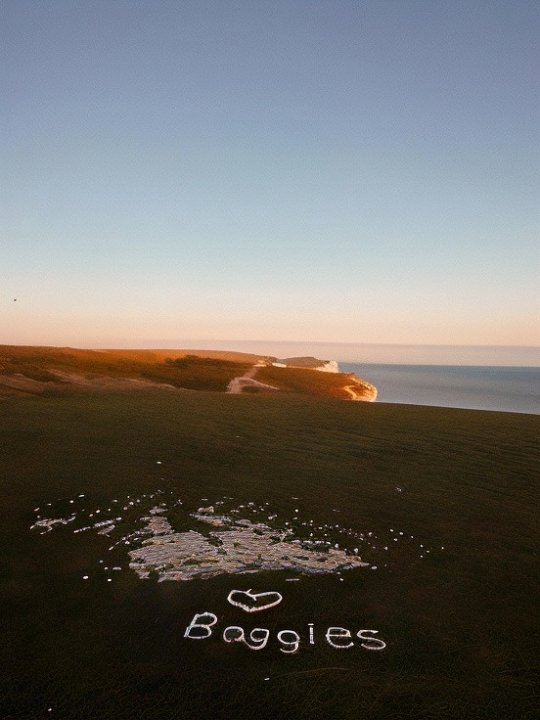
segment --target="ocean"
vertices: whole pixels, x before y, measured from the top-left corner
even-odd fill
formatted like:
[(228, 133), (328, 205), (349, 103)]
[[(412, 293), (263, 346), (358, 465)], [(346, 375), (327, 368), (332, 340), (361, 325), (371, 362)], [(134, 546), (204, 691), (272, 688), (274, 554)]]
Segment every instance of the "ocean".
[(341, 372), (352, 372), (376, 386), (378, 390), (377, 402), (413, 404), (512, 412), (540, 414), (540, 367), (511, 367), (369, 364), (338, 362)]

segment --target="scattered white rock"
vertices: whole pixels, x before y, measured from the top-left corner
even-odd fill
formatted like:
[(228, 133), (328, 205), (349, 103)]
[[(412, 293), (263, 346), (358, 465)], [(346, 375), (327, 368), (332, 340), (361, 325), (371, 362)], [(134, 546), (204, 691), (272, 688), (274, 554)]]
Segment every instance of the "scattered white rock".
[[(125, 517), (133, 523), (143, 522), (121, 536), (116, 527), (122, 517), (111, 517), (111, 509), (80, 510), (81, 516), (97, 519), (95, 523), (73, 529), (74, 534), (92, 530), (99, 534), (116, 536), (109, 550), (128, 546), (129, 566), (142, 578), (149, 578), (155, 571), (159, 580), (189, 580), (195, 578), (207, 578), (226, 573), (251, 573), (273, 570), (287, 570), (302, 574), (337, 573), (361, 567), (376, 570), (383, 564), (377, 565), (373, 552), (370, 563), (361, 561), (359, 543), (367, 542), (372, 552), (384, 549), (389, 560), (389, 546), (378, 548), (374, 543), (378, 536), (373, 532), (359, 532), (336, 523), (315, 525), (313, 519), (298, 520), (299, 508), (294, 508), (293, 522), (286, 520), (277, 528), (265, 524), (277, 520), (278, 514), (272, 512), (268, 502), (258, 503), (250, 500), (226, 510), (232, 497), (227, 496), (184, 516), (184, 521), (190, 517), (212, 528), (200, 531), (176, 532), (167, 518), (167, 511), (183, 504), (175, 492), (159, 490), (139, 497), (128, 495), (124, 510), (136, 510)], [(30, 529), (42, 529), (41, 535), (74, 521), (78, 514), (72, 513), (70, 517), (42, 518), (39, 514)], [(390, 529), (394, 542), (408, 537), (404, 532)], [(431, 552), (420, 544), (421, 560)], [(162, 501), (152, 507), (149, 502), (155, 497)], [(112, 565), (110, 571), (119, 572), (124, 568)], [(289, 577), (286, 582), (297, 582), (301, 577)], [(101, 567), (108, 573), (110, 569), (100, 560)], [(346, 538), (336, 543), (337, 537)], [(122, 502), (115, 498), (111, 503)], [(299, 525), (307, 530), (298, 530)], [(39, 506), (33, 509), (37, 514)]]
[(63, 518), (45, 518), (39, 520), (30, 527), (30, 529), (39, 528), (45, 528), (45, 532), (50, 532), (55, 526), (60, 525), (67, 525), (75, 520), (75, 516), (71, 516), (71, 517), (67, 519)]

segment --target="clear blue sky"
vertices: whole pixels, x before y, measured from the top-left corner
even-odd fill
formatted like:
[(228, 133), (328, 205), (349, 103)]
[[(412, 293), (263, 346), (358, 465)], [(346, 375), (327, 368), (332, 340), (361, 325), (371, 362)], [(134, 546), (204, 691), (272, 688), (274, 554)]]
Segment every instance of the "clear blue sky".
[(46, 0), (2, 0), (2, 202), (0, 274), (0, 342), (34, 344), (183, 346), (185, 339), (280, 340), (357, 343), (540, 345), (539, 250), (540, 132), (538, 46), (540, 4), (531, 0), (212, 0)]

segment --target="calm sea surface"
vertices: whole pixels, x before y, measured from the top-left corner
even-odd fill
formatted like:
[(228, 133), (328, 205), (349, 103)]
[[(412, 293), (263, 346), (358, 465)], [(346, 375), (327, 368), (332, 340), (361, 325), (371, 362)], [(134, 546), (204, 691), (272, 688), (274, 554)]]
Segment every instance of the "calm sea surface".
[(339, 362), (341, 372), (353, 372), (377, 387), (379, 402), (415, 404), (540, 414), (540, 367), (504, 367), (374, 364), (364, 364)]

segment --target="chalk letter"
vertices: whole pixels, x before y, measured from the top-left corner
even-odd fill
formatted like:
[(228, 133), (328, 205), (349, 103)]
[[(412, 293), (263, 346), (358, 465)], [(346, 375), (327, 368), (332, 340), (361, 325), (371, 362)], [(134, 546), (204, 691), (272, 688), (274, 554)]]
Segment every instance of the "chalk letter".
[(337, 649), (346, 649), (350, 648), (354, 646), (354, 641), (346, 644), (337, 644), (332, 640), (337, 639), (351, 639), (351, 634), (349, 630), (344, 628), (338, 627), (329, 627), (325, 635), (326, 639), (331, 646)]
[[(269, 629), (263, 628), (255, 628), (250, 632), (249, 639), (254, 644), (252, 645), (246, 640), (246, 644), (250, 649), (255, 650), (263, 649), (266, 645), (268, 641), (270, 633)], [(258, 634), (259, 638), (256, 638)]]
[[(185, 638), (196, 639), (205, 639), (211, 636), (212, 632), (211, 627), (217, 623), (217, 616), (209, 612), (205, 612), (201, 613), (196, 613), (190, 624), (186, 629), (184, 636)], [(197, 621), (202, 620), (209, 619), (209, 621), (201, 623)], [(194, 629), (195, 634), (191, 633)], [(197, 628), (201, 628), (200, 632)]]
[[(300, 637), (295, 631), (289, 630), (283, 630), (277, 633), (278, 640), (284, 647), (280, 647), (280, 651), (284, 653), (291, 654), (296, 653), (299, 647), (300, 643)], [(290, 636), (294, 636), (295, 640), (287, 640), (283, 637), (288, 634)]]
[(366, 637), (365, 633), (374, 634), (378, 634), (378, 631), (374, 630), (358, 630), (357, 636), (361, 639), (366, 641), (366, 643), (361, 643), (361, 647), (362, 647), (368, 650), (378, 651), (383, 650), (386, 646), (385, 642), (377, 638)]
[(254, 650), (262, 649), (266, 646), (270, 632), (267, 628), (255, 628), (250, 632), (249, 641), (246, 639), (244, 629), (239, 626), (228, 626), (223, 633), (223, 640), (228, 643), (235, 642), (243, 642), (249, 649)]
[(245, 637), (243, 628), (236, 626), (228, 626), (223, 633), (223, 640), (228, 643), (235, 642), (245, 642)]

